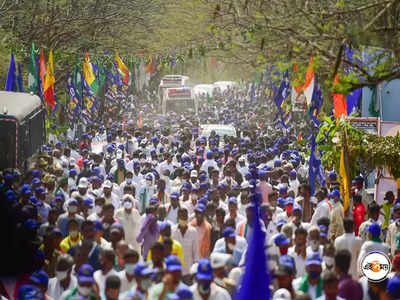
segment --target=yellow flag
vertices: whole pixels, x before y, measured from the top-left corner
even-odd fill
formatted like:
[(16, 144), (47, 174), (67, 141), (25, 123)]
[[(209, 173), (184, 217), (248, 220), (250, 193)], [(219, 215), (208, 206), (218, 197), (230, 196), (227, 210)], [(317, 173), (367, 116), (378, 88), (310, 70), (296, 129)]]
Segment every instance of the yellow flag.
[(348, 163), (347, 152), (346, 145), (345, 147), (346, 140), (344, 140), (344, 145), (342, 148), (340, 158), (339, 174), (340, 180), (340, 191), (343, 198), (343, 204), (344, 212), (345, 212), (349, 209), (350, 201), (350, 185), (348, 173), (346, 167), (347, 169)]
[(92, 84), (96, 79), (91, 65), (90, 62), (89, 54), (87, 53), (86, 53), (84, 62), (83, 67), (83, 72), (84, 78), (86, 82), (90, 87)]

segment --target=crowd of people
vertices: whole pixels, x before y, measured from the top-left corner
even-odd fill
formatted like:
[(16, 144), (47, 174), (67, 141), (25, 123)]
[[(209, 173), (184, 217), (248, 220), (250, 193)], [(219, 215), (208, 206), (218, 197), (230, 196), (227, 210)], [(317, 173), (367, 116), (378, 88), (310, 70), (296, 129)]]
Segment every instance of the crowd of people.
[[(326, 186), (320, 186), (313, 195), (308, 176), (308, 158), (296, 142), (300, 132), (305, 136), (304, 122), (294, 120), (290, 128), (275, 128), (272, 106), (260, 98), (253, 99), (246, 90), (229, 89), (212, 97), (212, 102), (203, 105), (199, 114), (170, 114), (161, 117), (155, 113), (157, 104), (135, 98), (111, 105), (101, 122), (86, 125), (81, 134), (70, 128), (65, 140), (55, 137), (42, 150), (29, 169), (22, 173), (17, 170), (3, 170), (0, 181), (1, 205), (4, 259), (15, 257), (10, 267), (4, 264), (0, 285), (1, 299), (102, 299), (109, 300), (166, 299), (234, 300), (246, 267), (246, 254), (257, 221), (265, 236), (266, 263), (271, 281), (272, 299), (344, 299), (353, 300), (400, 299), (400, 202), (396, 198), (397, 191), (388, 191), (382, 206), (366, 195), (362, 176), (354, 178), (352, 193), (352, 206), (344, 213), (337, 174), (334, 170), (326, 171)], [(372, 251), (384, 252), (392, 261), (392, 271), (387, 279), (377, 282), (368, 281), (359, 268), (360, 259)], [(218, 136), (215, 131), (208, 136), (202, 136), (198, 125), (209, 122), (220, 124), (234, 124), (238, 137)], [(135, 121), (138, 114), (142, 119), (140, 123)]]

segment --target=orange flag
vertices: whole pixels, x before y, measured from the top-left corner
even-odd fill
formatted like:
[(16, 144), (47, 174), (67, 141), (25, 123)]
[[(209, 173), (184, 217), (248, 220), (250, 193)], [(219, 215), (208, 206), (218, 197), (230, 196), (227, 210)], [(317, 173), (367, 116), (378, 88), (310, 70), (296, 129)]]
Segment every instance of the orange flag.
[[(334, 112), (335, 118), (339, 118), (342, 115), (347, 115), (347, 106), (346, 99), (344, 94), (337, 93), (333, 93), (333, 100)], [(337, 85), (339, 81), (338, 76), (339, 75), (336, 75), (333, 84), (333, 86)]]

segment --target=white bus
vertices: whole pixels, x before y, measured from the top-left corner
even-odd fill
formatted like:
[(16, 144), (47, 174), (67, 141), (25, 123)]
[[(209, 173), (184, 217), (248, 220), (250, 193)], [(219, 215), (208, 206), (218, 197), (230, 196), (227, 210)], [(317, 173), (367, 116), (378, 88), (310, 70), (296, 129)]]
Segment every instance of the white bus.
[(158, 91), (159, 101), (160, 99), (160, 104), (162, 103), (164, 99), (163, 99), (165, 92), (166, 88), (177, 88), (186, 86), (190, 86), (190, 79), (188, 76), (178, 75), (165, 75), (161, 80)]
[(174, 112), (179, 113), (190, 112), (198, 114), (198, 102), (195, 98), (192, 88), (188, 87), (182, 87), (180, 88), (167, 88), (164, 92), (162, 103), (162, 113), (164, 114), (168, 112)]

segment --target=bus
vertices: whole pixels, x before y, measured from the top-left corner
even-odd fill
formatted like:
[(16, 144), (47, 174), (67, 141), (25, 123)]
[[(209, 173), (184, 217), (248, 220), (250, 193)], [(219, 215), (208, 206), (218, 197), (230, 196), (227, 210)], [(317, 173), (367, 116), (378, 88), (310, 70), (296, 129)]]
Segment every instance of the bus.
[(162, 113), (164, 114), (168, 112), (174, 112), (179, 113), (190, 112), (198, 114), (198, 102), (194, 96), (192, 88), (188, 87), (182, 87), (180, 88), (167, 88), (164, 93), (162, 104)]
[(45, 143), (45, 111), (42, 107), (41, 101), (39, 97), (32, 94), (0, 91), (0, 170), (11, 168), (17, 168), (24, 171), (27, 167), (27, 162), (30, 157), (40, 150), (41, 146)]
[(160, 104), (162, 104), (164, 95), (167, 88), (177, 88), (186, 86), (190, 86), (190, 79), (188, 76), (178, 75), (167, 75), (162, 78), (159, 86), (158, 93)]

